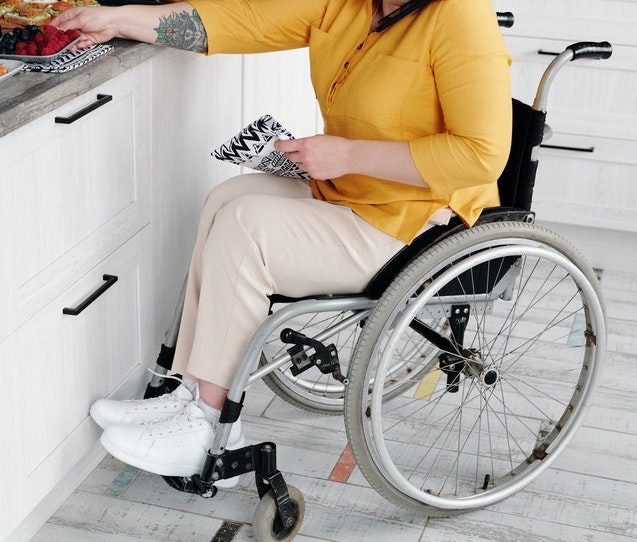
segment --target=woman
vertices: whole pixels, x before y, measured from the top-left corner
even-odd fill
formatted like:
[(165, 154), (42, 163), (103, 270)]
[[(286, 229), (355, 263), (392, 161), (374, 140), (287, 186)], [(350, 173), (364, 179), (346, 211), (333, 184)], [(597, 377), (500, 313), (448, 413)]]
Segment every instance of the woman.
[[(445, 223), (454, 212), (471, 226), (483, 208), (499, 204), (496, 181), (506, 162), (510, 140), (511, 106), (507, 56), (489, 0), (193, 0), (189, 3), (68, 10), (52, 22), (63, 29), (78, 28), (82, 33), (80, 47), (120, 37), (208, 53), (250, 53), (309, 47), (312, 81), (324, 119), (325, 135), (278, 142), (276, 147), (312, 175), (310, 183), (257, 174), (236, 177), (214, 188), (206, 201), (191, 264), (188, 287), (173, 369), (184, 375), (182, 384), (174, 393), (157, 399), (120, 402), (102, 399), (94, 404), (90, 414), (105, 429), (101, 442), (115, 456), (135, 466), (161, 475), (188, 476), (201, 471), (228, 388), (250, 337), (268, 313), (268, 294), (277, 293), (293, 296), (361, 291), (377, 270), (416, 235), (436, 223)], [(243, 434), (237, 421), (227, 447), (241, 447)]]

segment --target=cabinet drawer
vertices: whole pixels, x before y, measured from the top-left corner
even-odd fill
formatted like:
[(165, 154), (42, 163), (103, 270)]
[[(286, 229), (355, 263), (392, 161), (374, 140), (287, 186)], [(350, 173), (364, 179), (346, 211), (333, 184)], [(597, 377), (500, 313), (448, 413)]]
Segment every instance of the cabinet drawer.
[(515, 23), (512, 28), (502, 29), (504, 35), (556, 38), (574, 41), (599, 41), (606, 40), (617, 45), (637, 45), (637, 34), (635, 30), (635, 21), (637, 21), (637, 0), (492, 0), (495, 11), (511, 11), (515, 17)]
[[(548, 102), (548, 121), (556, 129), (615, 138), (637, 139), (637, 49), (618, 45), (609, 60), (581, 60), (565, 65), (551, 86)], [(542, 53), (560, 52), (570, 43), (563, 40), (553, 40), (541, 38), (510, 38), (506, 39), (508, 48), (514, 59), (511, 70), (513, 96), (527, 103), (532, 104), (542, 74), (554, 56)]]
[[(2, 155), (3, 173), (1, 182), (0, 221), (2, 248), (11, 247), (3, 274), (13, 310), (10, 315), (0, 315), (0, 338), (46, 306), (56, 294), (65, 289), (148, 223), (150, 217), (147, 173), (138, 164), (147, 160), (142, 134), (147, 133), (139, 102), (139, 88), (144, 82), (133, 71), (104, 84), (97, 92), (78, 98), (3, 138)], [(56, 123), (56, 118), (69, 118), (95, 106), (98, 94), (113, 97), (98, 103), (98, 107), (69, 124)]]
[[(151, 312), (143, 300), (147, 298), (148, 254), (149, 239), (145, 238), (145, 230), (61, 295), (5, 341), (6, 351), (15, 354), (0, 360), (3, 374), (8, 376), (0, 381), (0, 407), (5, 414), (19, 409), (19, 417), (11, 415), (6, 420), (17, 420), (3, 426), (2, 441), (10, 445), (5, 446), (6, 465), (11, 465), (10, 480), (2, 480), (6, 487), (25, 488), (11, 493), (16, 513), (10, 520), (17, 524), (59, 480), (69, 468), (83, 457), (97, 437), (97, 428), (88, 417), (89, 406), (96, 399), (107, 395), (135, 371), (140, 371), (141, 355), (146, 350), (142, 342)], [(105, 272), (119, 277), (115, 284), (77, 316), (63, 315), (63, 308), (76, 305), (100, 285)], [(12, 390), (19, 387), (19, 400)]]
[(533, 208), (540, 220), (627, 231), (637, 232), (637, 141), (625, 141), (557, 133), (545, 143), (558, 148), (542, 148), (540, 152), (539, 165), (533, 200)]

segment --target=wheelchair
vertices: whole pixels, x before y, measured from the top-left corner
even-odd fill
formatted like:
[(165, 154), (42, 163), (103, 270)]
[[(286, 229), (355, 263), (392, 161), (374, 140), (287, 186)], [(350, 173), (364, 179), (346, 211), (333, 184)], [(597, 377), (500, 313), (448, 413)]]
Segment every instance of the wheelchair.
[[(428, 230), (399, 252), (372, 279), (363, 293), (348, 295), (321, 295), (297, 299), (272, 295), (270, 314), (251, 339), (225, 404), (215, 438), (202, 472), (187, 478), (163, 477), (172, 488), (206, 497), (216, 495), (215, 481), (254, 471), (259, 498), (253, 521), (254, 536), (262, 542), (293, 540), (301, 525), (306, 508), (300, 490), (286, 484), (276, 462), (276, 443), (266, 442), (226, 451), (231, 424), (239, 417), (247, 386), (261, 379), (278, 395), (295, 406), (315, 412), (344, 415), (347, 438), (358, 466), (370, 485), (392, 504), (431, 516), (451, 516), (492, 505), (518, 492), (546, 470), (568, 445), (585, 414), (603, 366), (606, 336), (604, 303), (595, 272), (571, 244), (557, 234), (535, 224), (531, 204), (540, 144), (548, 131), (545, 121), (548, 92), (555, 76), (567, 62), (581, 58), (606, 59), (613, 53), (609, 42), (571, 44), (552, 61), (544, 73), (532, 107), (513, 99), (513, 136), (509, 160), (498, 184), (502, 206), (485, 210), (476, 225), (468, 229), (458, 220)], [(157, 372), (147, 387), (146, 398), (172, 390), (165, 376), (170, 369), (183, 301), (182, 297), (157, 361)], [(510, 26), (511, 14), (498, 14), (502, 26)]]

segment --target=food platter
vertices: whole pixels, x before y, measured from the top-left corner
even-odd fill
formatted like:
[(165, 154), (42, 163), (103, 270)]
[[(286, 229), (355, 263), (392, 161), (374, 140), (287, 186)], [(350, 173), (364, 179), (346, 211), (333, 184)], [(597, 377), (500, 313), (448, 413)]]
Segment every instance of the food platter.
[(79, 37), (66, 45), (63, 49), (54, 54), (42, 56), (44, 55), (16, 55), (0, 54), (0, 61), (4, 62), (6, 60), (10, 60), (25, 63), (31, 63), (44, 64), (48, 63), (64, 54), (69, 52), (70, 50), (81, 38)]
[[(92, 6), (99, 5), (97, 0), (0, 0), (0, 28), (3, 30), (11, 30), (14, 28), (23, 28), (28, 24), (34, 24), (41, 27), (48, 23), (51, 19), (63, 11), (72, 7), (85, 6)], [(29, 17), (34, 16), (35, 20), (30, 21), (27, 19), (16, 23), (8, 18), (16, 11), (25, 8), (30, 12)]]
[(0, 65), (1, 63), (8, 72), (0, 76), (0, 82), (2, 82), (14, 75), (20, 71), (24, 64), (23, 62), (16, 60), (0, 60)]

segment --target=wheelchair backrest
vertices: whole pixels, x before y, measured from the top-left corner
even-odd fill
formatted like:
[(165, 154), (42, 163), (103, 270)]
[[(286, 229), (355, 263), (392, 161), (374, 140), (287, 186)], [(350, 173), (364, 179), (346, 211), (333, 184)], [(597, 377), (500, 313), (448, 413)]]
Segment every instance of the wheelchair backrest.
[(544, 130), (546, 113), (537, 111), (530, 106), (516, 99), (512, 100), (513, 116), (511, 146), (508, 160), (504, 169), (498, 180), (498, 187), (501, 206), (530, 211), (533, 191), (538, 164), (534, 150), (542, 141)]

